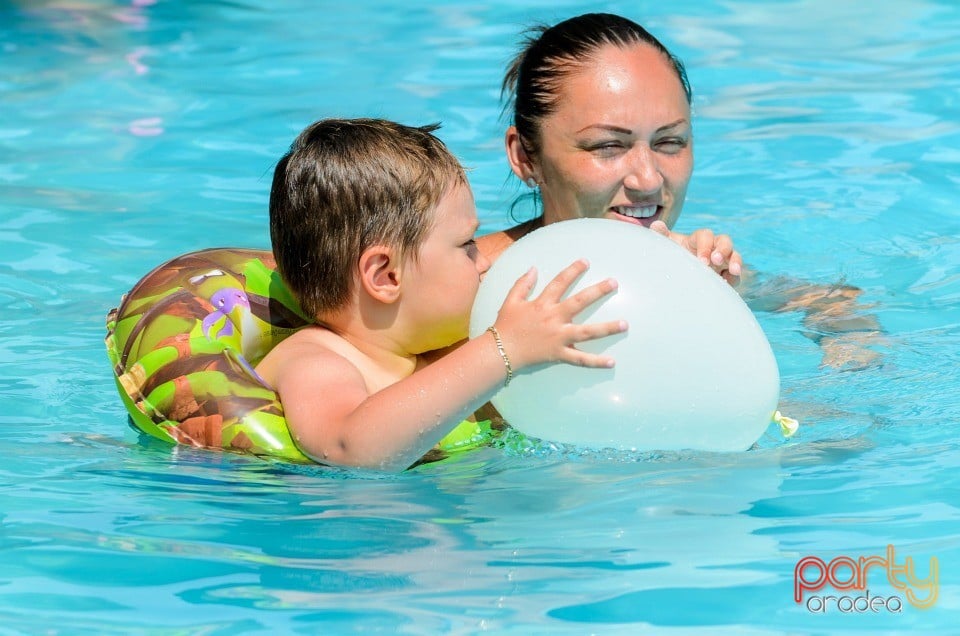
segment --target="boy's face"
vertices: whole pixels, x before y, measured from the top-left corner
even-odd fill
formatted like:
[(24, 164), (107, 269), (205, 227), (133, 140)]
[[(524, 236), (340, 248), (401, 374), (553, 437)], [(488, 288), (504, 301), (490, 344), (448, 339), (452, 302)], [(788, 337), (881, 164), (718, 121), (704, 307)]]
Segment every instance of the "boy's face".
[(474, 239), (478, 223), (472, 192), (467, 184), (456, 184), (443, 196), (435, 212), (433, 225), (421, 246), (417, 257), (408, 256), (402, 286), (402, 301), (407, 304), (406, 308), (420, 353), (446, 347), (467, 337), (470, 314), (482, 274), (489, 269), (490, 263), (477, 249)]

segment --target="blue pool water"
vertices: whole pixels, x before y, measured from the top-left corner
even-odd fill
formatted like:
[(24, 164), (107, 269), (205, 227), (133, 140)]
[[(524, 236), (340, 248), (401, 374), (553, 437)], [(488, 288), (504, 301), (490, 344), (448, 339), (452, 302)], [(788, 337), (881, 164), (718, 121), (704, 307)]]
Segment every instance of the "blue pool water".
[[(859, 3), (824, 0), (706, 0), (697, 3), (510, 1), (403, 3), (362, 0), (325, 9), (309, 1), (113, 2), (0, 2), (0, 592), (0, 633), (549, 633), (949, 633), (960, 621), (960, 399), (960, 7), (953, 0)], [(288, 465), (143, 441), (127, 425), (102, 344), (104, 314), (145, 271), (178, 253), (214, 245), (268, 247), (266, 204), (273, 163), (303, 126), (322, 116), (382, 116), (414, 124), (442, 121), (441, 136), (469, 167), (485, 231), (505, 227), (515, 189), (502, 154), (498, 93), (501, 71), (524, 24), (574, 15), (588, 8), (619, 12), (644, 22), (686, 61), (694, 87), (697, 166), (680, 230), (709, 225), (732, 234), (751, 266), (770, 280), (789, 278), (827, 286), (843, 280), (864, 290), (862, 301), (885, 328), (877, 362), (859, 370), (825, 368), (798, 312), (756, 312), (780, 363), (784, 405), (804, 426), (789, 442), (768, 434), (753, 451), (737, 454), (683, 453), (630, 458), (507, 445), (394, 476)], [(924, 577), (934, 557), (939, 563), (939, 598), (930, 610), (816, 613), (793, 601), (794, 569), (799, 559), (885, 555), (889, 544)], [(872, 596), (904, 596), (876, 569), (868, 578)]]

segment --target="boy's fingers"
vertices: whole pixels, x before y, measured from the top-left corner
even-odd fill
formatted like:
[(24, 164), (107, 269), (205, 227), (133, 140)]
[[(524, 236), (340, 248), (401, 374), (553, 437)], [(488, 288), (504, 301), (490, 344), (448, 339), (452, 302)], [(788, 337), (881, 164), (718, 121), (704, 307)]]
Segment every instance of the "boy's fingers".
[(531, 267), (513, 284), (503, 304), (512, 301), (519, 301), (526, 300), (536, 283), (537, 277), (537, 272), (535, 267)]
[(626, 332), (628, 329), (628, 323), (624, 320), (617, 320), (598, 323), (592, 323), (579, 326), (578, 341), (583, 341), (595, 339)]
[(618, 284), (616, 280), (612, 278), (608, 278), (604, 280), (589, 286), (582, 290), (572, 295), (564, 301), (572, 312), (574, 316), (586, 307), (614, 291), (618, 288)]
[(578, 259), (562, 270), (549, 282), (541, 293), (540, 297), (554, 301), (558, 301), (574, 282), (579, 277), (588, 269), (589, 265), (585, 259)]
[[(559, 361), (574, 365), (595, 368), (612, 368), (615, 363), (614, 357), (608, 355), (588, 353), (577, 348), (572, 344), (564, 348)], [(611, 321), (581, 325), (577, 325), (574, 334), (574, 342), (582, 342), (625, 332), (628, 330), (628, 323), (624, 320)]]
[(569, 346), (561, 357), (562, 361), (572, 365), (593, 368), (611, 368), (615, 365), (615, 361), (612, 357), (608, 356), (588, 353)]

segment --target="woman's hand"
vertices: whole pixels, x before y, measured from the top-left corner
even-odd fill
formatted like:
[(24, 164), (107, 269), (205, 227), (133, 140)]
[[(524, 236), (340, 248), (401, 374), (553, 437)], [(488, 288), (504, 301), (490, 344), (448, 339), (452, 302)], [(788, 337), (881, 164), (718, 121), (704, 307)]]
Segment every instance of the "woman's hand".
[(672, 232), (663, 221), (656, 221), (650, 225), (650, 229), (667, 237), (697, 257), (727, 281), (731, 286), (735, 286), (739, 283), (743, 267), (742, 257), (739, 252), (734, 249), (732, 239), (726, 234), (715, 235), (712, 230), (704, 228), (696, 231), (689, 235)]

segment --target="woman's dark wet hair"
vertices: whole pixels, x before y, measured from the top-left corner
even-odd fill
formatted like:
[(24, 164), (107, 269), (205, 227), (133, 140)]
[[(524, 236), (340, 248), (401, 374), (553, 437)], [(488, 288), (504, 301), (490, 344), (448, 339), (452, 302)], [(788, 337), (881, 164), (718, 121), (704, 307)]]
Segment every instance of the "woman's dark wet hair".
[(540, 25), (529, 29), (520, 51), (507, 70), (502, 84), (501, 99), (507, 98), (504, 108), (513, 107), (513, 123), (517, 128), (522, 145), (529, 155), (536, 155), (540, 147), (540, 130), (542, 120), (556, 110), (562, 85), (565, 79), (602, 47), (609, 45), (625, 48), (637, 44), (647, 44), (659, 51), (671, 62), (686, 95), (687, 103), (691, 103), (692, 93), (684, 66), (662, 43), (639, 24), (617, 15), (602, 13), (589, 13), (565, 20), (551, 27)]

